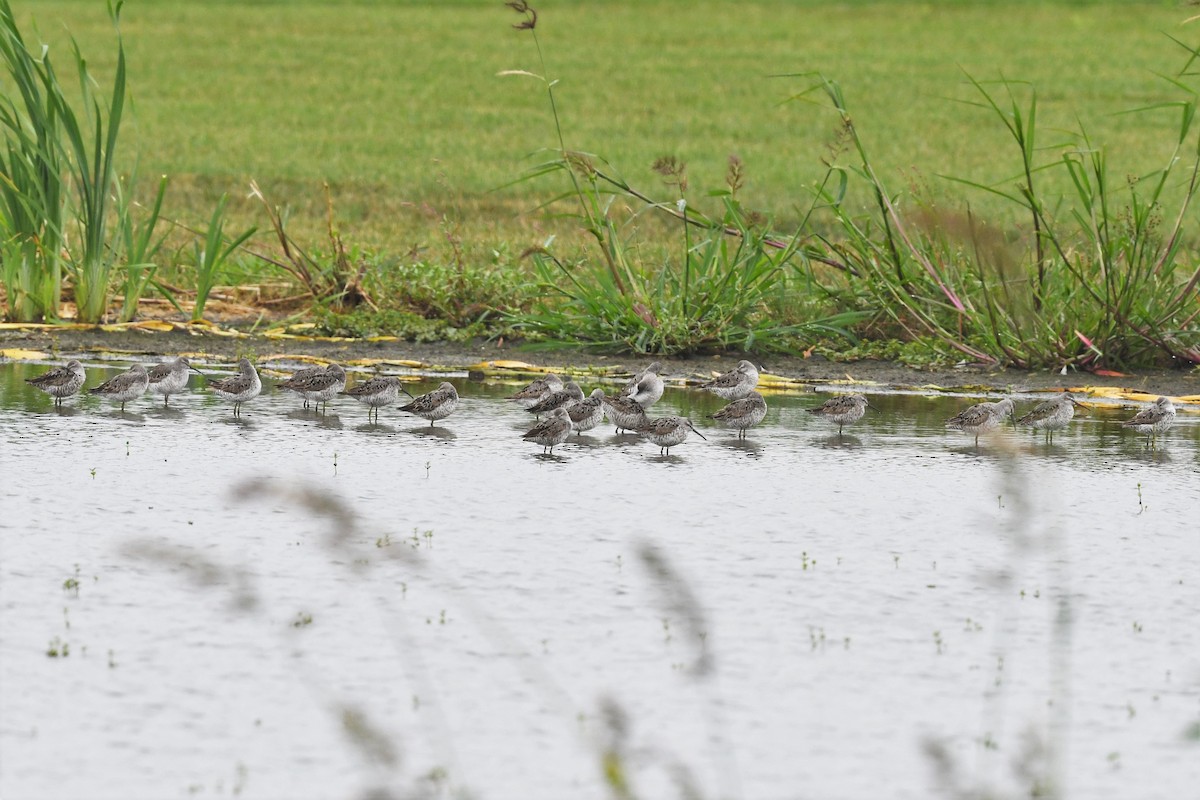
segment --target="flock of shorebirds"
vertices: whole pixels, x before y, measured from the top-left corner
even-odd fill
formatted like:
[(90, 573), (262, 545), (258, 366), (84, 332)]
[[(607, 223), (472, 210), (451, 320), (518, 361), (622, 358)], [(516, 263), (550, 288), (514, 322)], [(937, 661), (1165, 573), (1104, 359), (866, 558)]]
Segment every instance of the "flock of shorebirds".
[[(548, 373), (508, 398), (536, 416), (537, 422), (523, 437), (551, 453), (571, 435), (591, 430), (606, 416), (617, 432), (630, 431), (645, 435), (666, 454), (693, 434), (705, 438), (685, 416), (650, 417), (647, 412), (664, 394), (663, 365), (655, 361), (633, 376), (620, 392), (611, 397), (598, 387), (586, 397), (577, 383)], [(342, 394), (368, 405), (368, 418), (377, 420), (380, 407), (394, 405), (402, 392), (411, 400), (399, 409), (429, 420), (431, 425), (455, 412), (460, 400), (454, 384), (445, 382), (431, 392), (413, 398), (396, 376), (376, 376), (347, 389), (347, 372), (335, 362), (327, 366), (303, 368), (275, 386), (303, 397), (305, 407), (323, 405)], [(161, 396), (167, 406), (171, 395), (185, 391), (191, 371), (203, 375), (214, 394), (233, 403), (234, 416), (239, 416), (241, 405), (259, 395), (263, 386), (257, 371), (248, 358), (239, 360), (237, 375), (219, 378), (204, 375), (183, 356), (148, 368), (139, 364), (87, 391), (123, 406), (146, 393)], [(749, 429), (764, 421), (768, 404), (757, 389), (759, 369), (746, 359), (735, 368), (699, 386), (730, 402), (709, 417), (720, 427), (736, 430), (739, 438), (745, 438)], [(979, 436), (998, 428), (1005, 418), (1016, 418), (1012, 399), (974, 404), (948, 420), (945, 427), (973, 435), (978, 446)], [(1049, 438), (1069, 425), (1080, 402), (1069, 392), (1065, 392), (1036, 406), (1015, 422), (1045, 432)], [(84, 367), (77, 359), (26, 381), (55, 398), (56, 404), (81, 391), (86, 379)], [(808, 412), (838, 426), (839, 436), (845, 426), (859, 421), (871, 405), (863, 394), (835, 396)], [(1162, 397), (1121, 425), (1147, 435), (1148, 445), (1175, 422), (1175, 410), (1169, 398)]]

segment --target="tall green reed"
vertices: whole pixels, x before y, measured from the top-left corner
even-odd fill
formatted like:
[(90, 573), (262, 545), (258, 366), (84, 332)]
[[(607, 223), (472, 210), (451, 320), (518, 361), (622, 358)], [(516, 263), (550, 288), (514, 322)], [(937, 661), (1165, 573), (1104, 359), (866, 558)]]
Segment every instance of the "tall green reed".
[(62, 269), (63, 222), (67, 189), (61, 176), (66, 172), (65, 155), (59, 147), (60, 128), (59, 107), (54, 91), (56, 86), (45, 49), (36, 54), (26, 45), (8, 0), (0, 0), (0, 56), (12, 85), (0, 93), (0, 124), (5, 140), (0, 157), (0, 194), (3, 206), (0, 214), (3, 266), (1, 274), (8, 296), (9, 316), (16, 321), (37, 321), (57, 318)]
[(77, 70), (84, 114), (77, 114), (60, 88), (53, 93), (62, 125), (63, 143), (67, 150), (70, 179), (74, 183), (73, 211), (67, 225), (76, 229), (76, 237), (69, 237), (67, 266), (73, 281), (78, 320), (85, 323), (99, 322), (107, 312), (110, 289), (110, 278), (115, 259), (111, 248), (108, 227), (113, 210), (117, 142), (124, 110), (126, 90), (126, 61), (119, 25), (119, 18), (122, 2), (118, 0), (109, 10), (117, 35), (117, 64), (111, 92), (106, 98), (101, 93), (74, 38), (71, 43)]
[(64, 269), (70, 275), (79, 322), (99, 322), (107, 311), (112, 271), (119, 257), (108, 231), (116, 196), (116, 150), (126, 100), (126, 61), (119, 25), (122, 0), (107, 5), (117, 36), (117, 60), (111, 91), (102, 92), (74, 38), (70, 41), (82, 109), (76, 111), (58, 74), (47, 46), (35, 52), (28, 47), (16, 23), (9, 0), (0, 0), (0, 54), (21, 102), (5, 93), (0, 103), (0, 124), (6, 140), (6, 156), (0, 181), (4, 186), (5, 283), (10, 295), (10, 314), (19, 319), (54, 318)]
[(196, 322), (202, 320), (208, 298), (224, 273), (229, 257), (255, 233), (255, 228), (248, 229), (236, 237), (227, 241), (224, 232), (226, 206), (228, 201), (228, 195), (222, 195), (217, 204), (209, 223), (203, 242), (196, 240), (193, 244), (196, 274), (196, 295), (191, 316), (191, 321)]
[(163, 176), (160, 180), (155, 196), (144, 219), (137, 221), (133, 212), (131, 197), (131, 188), (127, 189), (124, 181), (117, 180), (116, 203), (120, 242), (120, 250), (125, 255), (124, 278), (122, 286), (123, 301), (119, 317), (119, 322), (127, 322), (135, 319), (141, 299), (151, 285), (174, 303), (171, 293), (154, 279), (158, 269), (155, 259), (161, 250), (167, 234), (154, 235), (161, 217), (162, 207), (168, 183), (167, 177)]

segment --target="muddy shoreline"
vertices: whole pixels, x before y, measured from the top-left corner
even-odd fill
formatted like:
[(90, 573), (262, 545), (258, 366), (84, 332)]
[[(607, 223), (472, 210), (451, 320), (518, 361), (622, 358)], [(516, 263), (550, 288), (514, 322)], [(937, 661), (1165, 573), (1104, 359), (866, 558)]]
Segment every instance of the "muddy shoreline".
[[(470, 344), (356, 340), (334, 341), (305, 338), (279, 338), (257, 335), (239, 336), (189, 329), (165, 331), (124, 330), (108, 331), (97, 329), (0, 330), (0, 349), (42, 350), (55, 358), (66, 354), (97, 353), (162, 356), (184, 353), (201, 355), (212, 361), (231, 361), (246, 353), (253, 357), (294, 356), (350, 361), (377, 359), (420, 362), (432, 369), (464, 370), (488, 361), (519, 361), (546, 368), (609, 373), (615, 376), (629, 373), (653, 359), (643, 356), (605, 354), (582, 350), (549, 350), (523, 349), (519, 344), (480, 342)], [(1150, 370), (1119, 376), (1102, 376), (1084, 372), (1023, 371), (966, 365), (954, 368), (913, 369), (902, 364), (878, 361), (834, 362), (818, 357), (770, 356), (750, 359), (765, 364), (771, 374), (807, 383), (854, 381), (880, 384), (890, 387), (931, 387), (968, 390), (987, 388), (1017, 391), (1035, 391), (1066, 387), (1116, 387), (1175, 396), (1200, 395), (1200, 369)], [(701, 376), (734, 368), (743, 354), (660, 359), (674, 377)]]

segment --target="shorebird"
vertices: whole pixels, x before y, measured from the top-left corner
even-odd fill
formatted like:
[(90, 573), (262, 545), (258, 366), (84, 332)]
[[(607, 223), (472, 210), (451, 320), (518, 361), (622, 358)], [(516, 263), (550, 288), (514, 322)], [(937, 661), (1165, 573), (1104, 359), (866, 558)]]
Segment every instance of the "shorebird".
[(459, 403), (459, 397), (453, 384), (449, 382), (443, 382), (433, 391), (417, 397), (407, 404), (401, 407), (401, 411), (407, 411), (416, 415), (430, 420), (430, 427), (434, 426), (435, 422), (448, 416), (456, 409)]
[(630, 397), (644, 409), (648, 409), (662, 397), (664, 390), (664, 382), (658, 373), (662, 370), (662, 364), (656, 361), (634, 375), (621, 392), (621, 396)]
[(112, 402), (120, 404), (123, 413), (125, 403), (145, 393), (148, 385), (148, 375), (144, 366), (137, 364), (128, 370), (89, 390), (89, 393), (99, 395)]
[(1033, 410), (1019, 419), (1017, 424), (1030, 426), (1036, 430), (1042, 430), (1046, 431), (1049, 443), (1053, 442), (1053, 435), (1056, 430), (1063, 430), (1068, 426), (1074, 415), (1077, 402), (1070, 392), (1064, 392), (1054, 398), (1038, 404)]
[(276, 391), (283, 390), (288, 390), (293, 391), (303, 398), (303, 404), (304, 408), (309, 408), (309, 403), (308, 398), (300, 387), (306, 382), (312, 378), (325, 372), (325, 366), (308, 366), (300, 369), (296, 371), (286, 380), (276, 383), (274, 387)]
[(749, 428), (761, 423), (766, 414), (767, 405), (762, 395), (752, 390), (748, 396), (733, 401), (709, 417), (722, 427), (738, 430), (737, 438), (744, 439)]
[(628, 396), (620, 396), (614, 397), (602, 396), (601, 401), (606, 416), (615, 427), (614, 434), (618, 434), (624, 430), (630, 430), (637, 431), (649, 421), (642, 406)]
[(584, 432), (595, 428), (600, 422), (603, 416), (603, 409), (602, 402), (605, 397), (604, 391), (596, 387), (589, 396), (567, 407), (567, 412), (572, 424), (572, 429), (580, 435)]
[(62, 400), (77, 393), (81, 389), (86, 377), (85, 371), (80, 361), (76, 360), (69, 360), (66, 365), (54, 368), (34, 378), (25, 380), (30, 384), (53, 397), (55, 406), (61, 405)]
[(554, 446), (565, 442), (572, 430), (572, 423), (566, 407), (561, 406), (552, 410), (550, 416), (545, 420), (539, 422), (523, 435), (523, 439), (537, 443), (543, 447), (543, 452), (552, 454)]
[(700, 385), (701, 389), (707, 390), (726, 400), (736, 401), (749, 396), (757, 386), (759, 378), (759, 372), (753, 363), (747, 360), (742, 360), (734, 370), (725, 373), (712, 380)]
[(1132, 428), (1138, 432), (1147, 434), (1147, 446), (1156, 443), (1158, 433), (1164, 432), (1172, 426), (1175, 420), (1176, 413), (1173, 404), (1168, 397), (1163, 396), (1156, 399), (1152, 406), (1139, 412), (1132, 418), (1121, 423), (1123, 427)]
[(838, 433), (841, 437), (844, 424), (851, 424), (861, 419), (864, 415), (869, 404), (865, 396), (861, 394), (855, 394), (835, 397), (831, 398), (818, 407), (807, 409), (808, 413), (813, 414), (824, 420), (837, 425), (839, 429)]
[(368, 406), (368, 422), (373, 417), (378, 420), (379, 408), (396, 402), (398, 395), (403, 393), (412, 399), (411, 394), (403, 387), (399, 378), (392, 376), (378, 376), (339, 393), (352, 397)]
[(200, 374), (198, 370), (193, 369), (188, 358), (180, 356), (172, 361), (158, 364), (147, 371), (148, 381), (148, 392), (164, 396), (164, 407), (168, 407), (170, 395), (180, 393), (186, 388), (189, 377), (188, 373), (193, 370)]
[(551, 373), (535, 380), (518, 392), (508, 397), (523, 408), (527, 409), (552, 393), (563, 389), (563, 381), (555, 374)]
[(537, 415), (549, 412), (561, 407), (567, 407), (584, 399), (584, 395), (578, 384), (574, 381), (569, 381), (563, 389), (552, 392), (540, 400), (526, 408), (528, 412)]
[(328, 401), (344, 390), (347, 382), (347, 375), (343, 367), (335, 362), (328, 365), (323, 375), (313, 376), (308, 382), (306, 390), (306, 400), (314, 405), (321, 403), (323, 412), (325, 411)]
[(332, 363), (325, 367), (312, 367), (301, 369), (285, 381), (276, 384), (276, 389), (287, 389), (295, 392), (303, 398), (305, 409), (311, 404), (324, 404), (345, 389), (347, 378), (345, 370), (338, 363)]
[(219, 397), (234, 404), (234, 416), (239, 418), (241, 404), (259, 395), (262, 387), (260, 378), (255, 368), (248, 358), (242, 357), (238, 363), (238, 374), (233, 376), (219, 379), (209, 378), (209, 387)]
[(706, 439), (692, 424), (688, 417), (668, 416), (649, 420), (640, 428), (639, 432), (643, 433), (660, 447), (660, 455), (669, 455), (669, 449), (685, 441), (690, 430), (702, 439)]
[(989, 432), (997, 428), (1004, 416), (1013, 416), (1013, 401), (1007, 397), (997, 402), (985, 402), (973, 405), (946, 421), (946, 428), (959, 430), (975, 437), (975, 445), (978, 446), (978, 439), (981, 434)]

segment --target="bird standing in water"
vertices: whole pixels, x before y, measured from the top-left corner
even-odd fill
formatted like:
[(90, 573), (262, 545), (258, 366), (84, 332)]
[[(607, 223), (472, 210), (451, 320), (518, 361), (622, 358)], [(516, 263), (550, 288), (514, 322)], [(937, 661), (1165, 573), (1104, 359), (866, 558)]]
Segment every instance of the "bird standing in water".
[(86, 377), (85, 371), (80, 361), (76, 360), (69, 360), (66, 365), (54, 368), (36, 377), (25, 380), (29, 384), (53, 397), (55, 406), (61, 405), (63, 399), (75, 394), (81, 389)]

